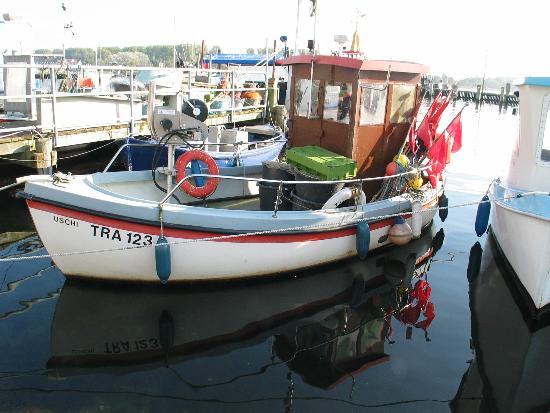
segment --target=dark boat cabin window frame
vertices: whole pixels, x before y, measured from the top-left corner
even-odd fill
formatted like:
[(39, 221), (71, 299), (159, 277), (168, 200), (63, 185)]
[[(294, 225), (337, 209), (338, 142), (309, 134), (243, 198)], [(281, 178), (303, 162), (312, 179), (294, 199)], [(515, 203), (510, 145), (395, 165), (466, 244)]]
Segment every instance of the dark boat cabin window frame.
[(352, 103), (354, 98), (353, 91), (353, 83), (349, 81), (336, 81), (325, 81), (323, 101), (323, 120), (346, 124), (350, 124)]
[(387, 85), (379, 83), (362, 83), (360, 86), (361, 94), (360, 107), (359, 126), (383, 125), (385, 122), (386, 108), (388, 96), (388, 89)]
[[(295, 89), (294, 110), (295, 116), (311, 119), (316, 119), (320, 118), (319, 112), (321, 81), (317, 79), (313, 79), (297, 78), (295, 81)], [(311, 107), (308, 107), (310, 95), (311, 95)]]
[(537, 154), (536, 159), (546, 165), (550, 164), (550, 95), (544, 96), (539, 134), (537, 149)]
[(393, 124), (403, 124), (411, 122), (416, 102), (416, 85), (397, 83), (391, 84), (391, 93), (392, 97), (391, 100), (390, 123)]

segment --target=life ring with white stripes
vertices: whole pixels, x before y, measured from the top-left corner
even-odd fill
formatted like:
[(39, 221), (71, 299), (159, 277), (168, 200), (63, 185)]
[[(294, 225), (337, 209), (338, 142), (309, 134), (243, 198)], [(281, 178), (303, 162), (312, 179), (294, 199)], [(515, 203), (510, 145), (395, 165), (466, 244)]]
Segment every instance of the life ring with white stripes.
[[(186, 152), (179, 156), (176, 162), (176, 178), (179, 183), (186, 175), (186, 166), (192, 161), (200, 161), (206, 164), (210, 175), (219, 175), (219, 169), (213, 158), (205, 152), (197, 149), (193, 149)], [(190, 178), (181, 184), (180, 188), (189, 195), (195, 198), (199, 198), (204, 199), (213, 193), (216, 189), (219, 183), (219, 178), (206, 178), (207, 180), (206, 184), (202, 186), (196, 186), (192, 184)]]

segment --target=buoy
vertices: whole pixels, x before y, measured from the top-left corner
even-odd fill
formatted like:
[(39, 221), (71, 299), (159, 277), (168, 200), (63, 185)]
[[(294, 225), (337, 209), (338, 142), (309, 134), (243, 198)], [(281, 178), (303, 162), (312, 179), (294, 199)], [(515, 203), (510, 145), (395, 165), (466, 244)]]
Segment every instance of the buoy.
[(358, 255), (361, 260), (365, 259), (368, 255), (370, 243), (370, 229), (367, 221), (360, 221), (357, 225), (356, 243), (356, 247)]
[(403, 154), (402, 154), (398, 156), (396, 154), (392, 160), (398, 163), (404, 168), (408, 168), (409, 164), (409, 160), (407, 156)]
[(487, 193), (482, 199), (478, 206), (475, 223), (475, 231), (478, 237), (480, 237), (487, 231), (490, 213), (491, 205)]
[(467, 269), (467, 278), (469, 282), (473, 282), (478, 276), (480, 272), (482, 255), (483, 250), (479, 242), (477, 242), (471, 247)]
[(421, 188), (423, 184), (423, 181), (421, 176), (419, 175), (417, 175), (409, 180), (408, 179), (408, 184), (412, 189), (417, 190)]
[(397, 162), (391, 161), (393, 162), (388, 163), (385, 169), (386, 175), (389, 176), (395, 175), (398, 174), (399, 170), (399, 166), (398, 166)]
[(155, 249), (156, 273), (162, 284), (166, 284), (171, 274), (171, 263), (170, 246), (167, 240), (164, 236), (160, 236), (156, 242)]
[(395, 220), (394, 225), (390, 228), (389, 233), (389, 238), (392, 243), (398, 245), (404, 245), (408, 243), (412, 238), (412, 230), (408, 223), (401, 217), (397, 217)]
[(444, 193), (439, 197), (438, 204), (439, 210), (438, 212), (441, 220), (443, 223), (446, 219), (448, 215), (448, 199)]
[(421, 236), (422, 226), (422, 216), (421, 212), (422, 208), (422, 203), (419, 201), (413, 201), (412, 204), (411, 228), (412, 232), (412, 237), (416, 239)]

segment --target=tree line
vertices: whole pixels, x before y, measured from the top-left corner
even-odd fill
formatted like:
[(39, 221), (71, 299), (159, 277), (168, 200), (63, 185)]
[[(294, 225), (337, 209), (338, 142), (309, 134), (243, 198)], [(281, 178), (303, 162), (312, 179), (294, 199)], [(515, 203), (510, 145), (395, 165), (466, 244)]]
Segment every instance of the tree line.
[[(152, 45), (150, 46), (108, 47), (88, 48), (67, 48), (65, 51), (65, 58), (78, 60), (84, 65), (114, 65), (133, 66), (174, 67), (174, 45)], [(196, 63), (200, 59), (202, 44), (180, 44), (175, 46), (176, 61), (181, 65), (191, 65)], [(204, 47), (205, 59), (210, 54), (222, 53), (221, 47), (217, 46), (210, 47), (206, 45)], [(64, 52), (60, 49), (36, 49), (35, 54), (61, 54)], [(246, 54), (265, 54), (266, 50), (265, 48), (247, 48)]]

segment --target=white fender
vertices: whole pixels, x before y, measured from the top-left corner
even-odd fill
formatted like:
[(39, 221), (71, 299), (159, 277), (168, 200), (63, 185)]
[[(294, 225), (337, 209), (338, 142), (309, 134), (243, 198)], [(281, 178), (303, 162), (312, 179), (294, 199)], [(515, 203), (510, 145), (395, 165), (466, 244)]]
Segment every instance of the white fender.
[(411, 226), (413, 238), (417, 239), (421, 236), (422, 224), (422, 216), (421, 212), (422, 208), (422, 205), (420, 201), (412, 201), (412, 207)]
[[(345, 187), (330, 197), (325, 203), (321, 209), (334, 209), (338, 207), (342, 203), (347, 200), (351, 199), (353, 196), (353, 188)], [(360, 200), (361, 204), (366, 204), (366, 198), (365, 194), (361, 189)]]

